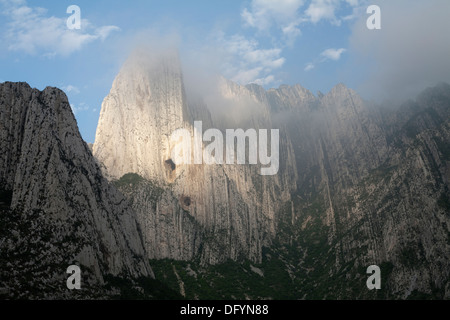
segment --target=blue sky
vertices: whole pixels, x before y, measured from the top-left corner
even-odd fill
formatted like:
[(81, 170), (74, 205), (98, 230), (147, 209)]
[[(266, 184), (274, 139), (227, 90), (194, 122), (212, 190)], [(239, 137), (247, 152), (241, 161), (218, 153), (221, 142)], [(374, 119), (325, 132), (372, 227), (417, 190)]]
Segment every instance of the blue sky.
[[(393, 93), (408, 96), (440, 81), (450, 81), (450, 41), (448, 35), (449, 28), (450, 0), (373, 0), (319, 0), (177, 1), (119, 0), (75, 1), (0, 0), (0, 81), (25, 81), (39, 90), (51, 85), (61, 88), (67, 93), (83, 137), (88, 142), (93, 142), (102, 101), (109, 91), (116, 74), (135, 45), (145, 41), (156, 47), (165, 41), (175, 43), (179, 48), (184, 63), (210, 69), (242, 84), (257, 82), (266, 88), (277, 87), (281, 84), (299, 84), (315, 93), (319, 90), (325, 93), (341, 81), (367, 98), (389, 97)], [(365, 10), (372, 3), (381, 7), (381, 30), (368, 30), (365, 23), (369, 16)], [(81, 30), (68, 30), (66, 22), (70, 15), (66, 11), (70, 5), (77, 5), (81, 10)]]

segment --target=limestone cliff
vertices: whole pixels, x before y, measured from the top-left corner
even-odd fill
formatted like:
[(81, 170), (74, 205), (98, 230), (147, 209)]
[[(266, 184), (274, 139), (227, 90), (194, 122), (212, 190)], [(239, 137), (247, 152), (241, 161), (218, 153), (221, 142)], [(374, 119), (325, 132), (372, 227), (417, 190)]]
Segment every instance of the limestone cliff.
[[(206, 100), (188, 99), (184, 87), (180, 63), (174, 53), (156, 56), (137, 51), (125, 64), (115, 80), (110, 93), (103, 102), (94, 148), (94, 155), (105, 167), (105, 174), (115, 180), (128, 173), (136, 173), (151, 181), (150, 185), (139, 184), (138, 188), (128, 194), (139, 217), (149, 257), (158, 258), (190, 259), (201, 256), (202, 261), (213, 263), (244, 257), (257, 261), (261, 260), (262, 245), (270, 245), (276, 229), (276, 214), (282, 203), (288, 199), (290, 191), (295, 189), (295, 166), (290, 166), (291, 170), (275, 176), (261, 176), (257, 173), (260, 168), (256, 165), (233, 165), (181, 164), (172, 159), (172, 152), (177, 142), (170, 141), (170, 136), (175, 130), (185, 128), (194, 137), (194, 120), (204, 120), (204, 128), (245, 128), (272, 128), (268, 105), (259, 103), (247, 88), (222, 79), (218, 90), (221, 98), (231, 106), (240, 105), (242, 114), (251, 102), (260, 112), (247, 116), (245, 123), (242, 116), (225, 118), (210, 113)], [(292, 147), (284, 135), (280, 147), (281, 159), (292, 160)], [(155, 184), (161, 191), (157, 198), (147, 196)], [(281, 166), (288, 167), (284, 161)]]
[[(363, 100), (356, 92), (339, 83), (327, 94), (314, 95), (299, 85), (266, 90), (256, 84), (241, 86), (221, 78), (214, 85), (214, 91), (197, 95), (185, 91), (182, 70), (176, 54), (151, 54), (139, 52), (127, 61), (114, 82), (111, 92), (104, 100), (93, 150), (105, 173), (118, 184), (136, 210), (149, 257), (218, 263), (230, 258), (237, 261), (245, 259), (259, 263), (278, 257), (289, 274), (292, 288), (298, 288), (295, 298), (331, 298), (374, 297), (365, 286), (365, 267), (374, 264), (381, 265), (386, 285), (381, 297), (406, 298), (424, 294), (436, 297), (449, 297), (450, 237), (448, 171), (450, 88), (445, 84), (426, 91), (415, 100), (400, 106), (376, 106)], [(194, 120), (202, 120), (205, 128), (280, 129), (280, 167), (276, 176), (259, 176), (260, 165), (232, 165), (180, 164), (170, 157), (177, 143), (169, 140), (173, 130), (184, 128), (194, 137)], [(138, 173), (142, 178), (126, 185), (127, 173)], [(264, 256), (263, 247), (272, 252)]]

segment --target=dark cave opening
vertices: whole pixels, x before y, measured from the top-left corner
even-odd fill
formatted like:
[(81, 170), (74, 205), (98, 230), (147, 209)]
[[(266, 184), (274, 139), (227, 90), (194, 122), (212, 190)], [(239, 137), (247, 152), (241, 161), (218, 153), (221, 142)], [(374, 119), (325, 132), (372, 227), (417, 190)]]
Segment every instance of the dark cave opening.
[(184, 197), (183, 200), (182, 199), (184, 205), (186, 206), (190, 206), (191, 204), (191, 198), (189, 197)]
[(173, 159), (169, 159), (165, 161), (165, 166), (171, 170), (172, 171), (174, 171), (176, 168), (176, 164), (171, 160)]

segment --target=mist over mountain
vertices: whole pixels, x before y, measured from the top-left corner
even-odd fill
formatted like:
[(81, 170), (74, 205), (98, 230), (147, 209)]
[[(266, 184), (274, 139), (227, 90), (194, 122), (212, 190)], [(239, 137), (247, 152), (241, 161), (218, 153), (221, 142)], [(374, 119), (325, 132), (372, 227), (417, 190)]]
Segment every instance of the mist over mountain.
[[(105, 166), (106, 174), (116, 179), (128, 173), (138, 173), (143, 180), (123, 190), (138, 213), (149, 256), (154, 259), (197, 260), (210, 264), (244, 260), (263, 265), (268, 258), (264, 248), (274, 250), (295, 287), (299, 286), (297, 297), (302, 297), (302, 288), (335, 281), (335, 288), (319, 297), (351, 298), (353, 294), (369, 296), (364, 285), (365, 273), (360, 271), (374, 264), (387, 266), (385, 296), (405, 298), (418, 292), (448, 297), (449, 229), (447, 153), (450, 86), (445, 84), (426, 90), (417, 99), (399, 106), (375, 106), (361, 99), (357, 93), (342, 84), (335, 86), (328, 94), (316, 96), (299, 85), (266, 90), (256, 84), (241, 86), (222, 78), (215, 79), (204, 92), (186, 91), (180, 64), (173, 54), (148, 59), (141, 51), (140, 57), (131, 57), (122, 69), (103, 105), (93, 153)], [(257, 165), (177, 165), (170, 157), (173, 146), (167, 137), (177, 128), (187, 128), (193, 137), (193, 122), (201, 119), (207, 128), (276, 128), (280, 130), (280, 170), (275, 177), (261, 177), (256, 174)], [(362, 284), (357, 294), (348, 287), (338, 288), (345, 281)]]
[[(19, 83), (1, 84), (1, 143), (0, 170), (2, 231), (0, 235), (3, 261), (12, 261), (1, 274), (13, 279), (0, 287), (0, 293), (8, 297), (33, 297), (16, 284), (26, 277), (35, 277), (37, 270), (25, 264), (31, 257), (42, 256), (37, 266), (61, 268), (46, 275), (44, 283), (58, 283), (55, 297), (72, 298), (65, 290), (65, 267), (76, 262), (88, 267), (96, 293), (108, 297), (113, 295), (103, 287), (113, 277), (132, 282), (139, 278), (155, 278), (168, 287), (167, 291), (192, 299), (364, 299), (450, 298), (450, 148), (450, 85), (443, 83), (428, 89), (400, 105), (375, 105), (364, 100), (353, 90), (339, 83), (328, 93), (315, 95), (298, 84), (266, 90), (257, 84), (243, 86), (221, 77), (214, 78), (204, 90), (196, 84), (188, 84), (176, 51), (150, 52), (138, 49), (124, 64), (103, 102), (93, 151), (82, 141), (65, 95), (57, 89), (49, 88), (41, 92)], [(194, 138), (194, 121), (202, 121), (203, 129), (279, 129), (279, 172), (270, 176), (259, 175), (262, 164), (182, 164), (172, 157), (174, 148), (188, 145), (191, 141), (173, 142), (170, 135), (177, 129), (185, 129)], [(368, 290), (366, 268), (371, 265), (381, 266), (382, 290)], [(26, 250), (22, 252), (17, 242), (24, 243)]]

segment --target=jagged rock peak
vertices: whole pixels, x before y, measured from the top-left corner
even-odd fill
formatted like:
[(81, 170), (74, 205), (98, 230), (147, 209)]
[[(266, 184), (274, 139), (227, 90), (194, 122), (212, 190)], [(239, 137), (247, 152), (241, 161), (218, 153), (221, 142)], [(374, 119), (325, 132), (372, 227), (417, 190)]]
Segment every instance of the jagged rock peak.
[[(168, 157), (167, 137), (175, 130), (181, 128), (183, 124), (189, 117), (180, 61), (176, 50), (150, 50), (146, 48), (139, 48), (133, 52), (122, 68), (115, 80), (109, 95), (103, 100), (93, 151), (96, 157), (105, 167), (104, 173), (111, 178), (119, 178), (125, 174), (131, 172), (138, 173), (147, 178), (159, 178), (154, 172), (160, 172), (164, 162)], [(154, 139), (156, 132), (162, 139)]]
[(354, 96), (358, 96), (358, 95), (354, 90), (349, 88), (343, 83), (339, 83), (333, 87), (328, 94), (324, 95), (333, 98), (337, 98), (344, 97), (349, 95)]

